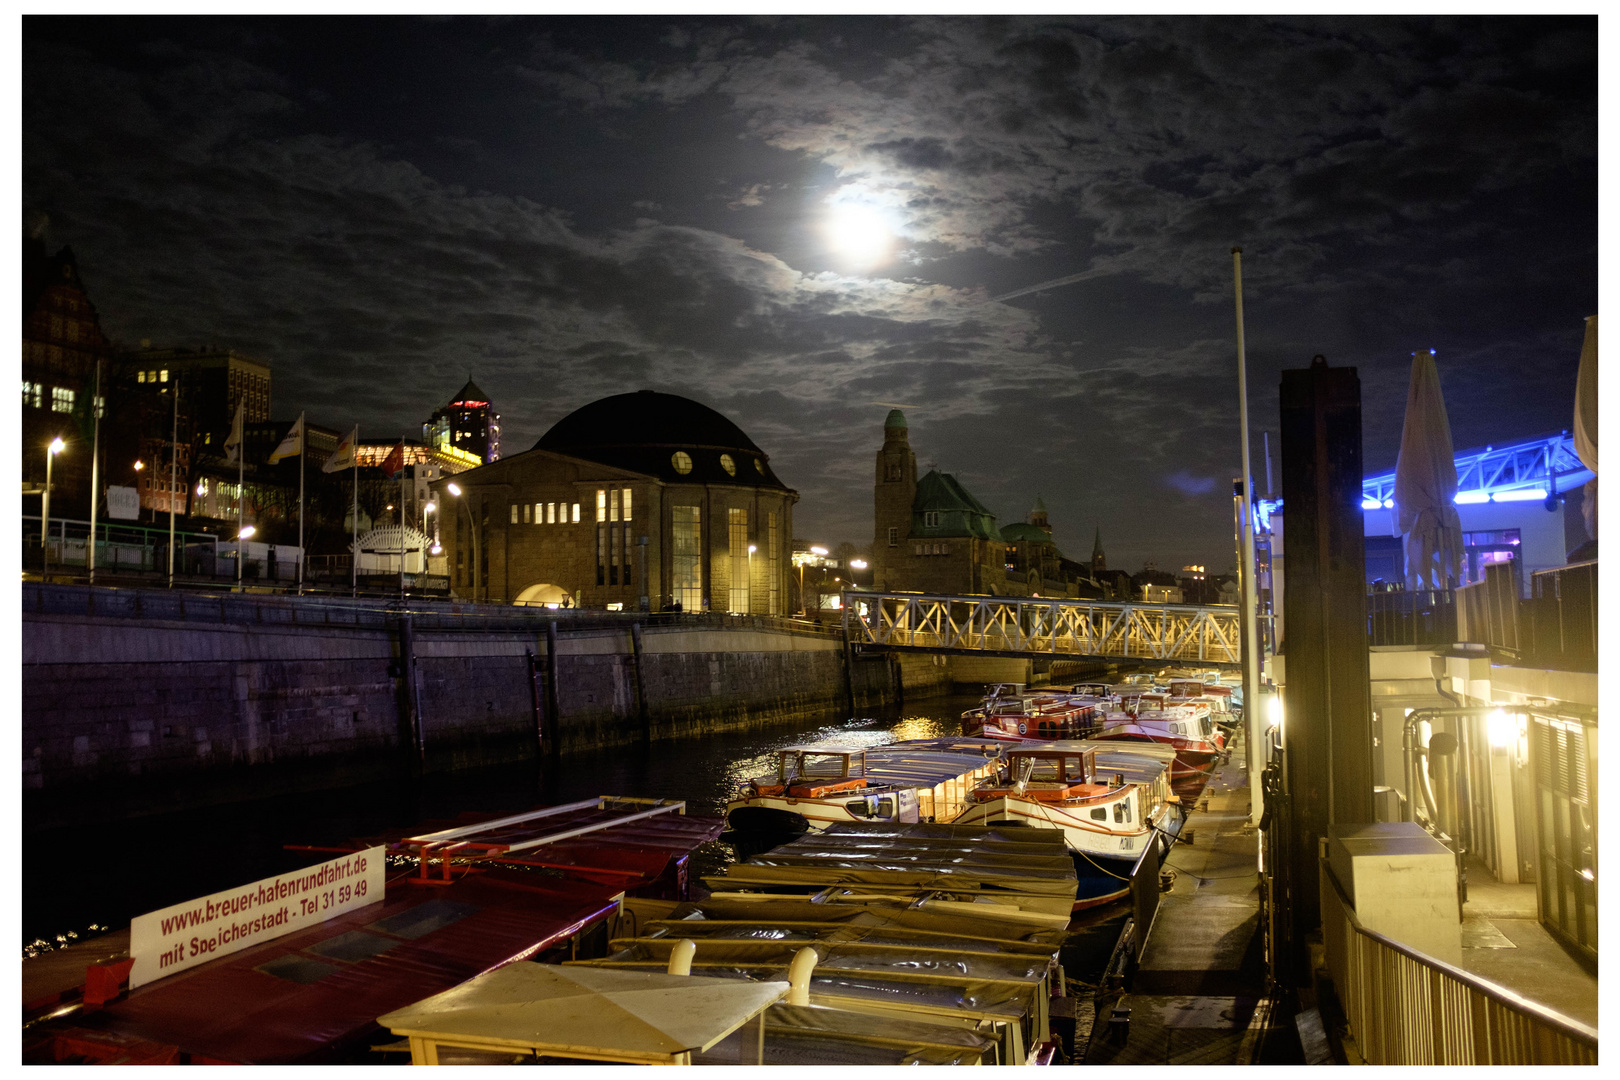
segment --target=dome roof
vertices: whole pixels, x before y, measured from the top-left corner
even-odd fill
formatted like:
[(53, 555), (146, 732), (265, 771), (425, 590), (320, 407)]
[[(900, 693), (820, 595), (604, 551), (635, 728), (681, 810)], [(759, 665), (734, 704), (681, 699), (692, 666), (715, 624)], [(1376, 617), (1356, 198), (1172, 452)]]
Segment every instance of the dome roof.
[(726, 484), (786, 488), (771, 470), (765, 454), (737, 425), (716, 410), (685, 397), (647, 390), (601, 398), (575, 410), (551, 427), (533, 447), (655, 476), (670, 483)]
[(884, 426), (885, 430), (892, 429), (906, 429), (908, 425), (903, 413), (901, 409), (895, 408), (890, 411), (886, 418)]

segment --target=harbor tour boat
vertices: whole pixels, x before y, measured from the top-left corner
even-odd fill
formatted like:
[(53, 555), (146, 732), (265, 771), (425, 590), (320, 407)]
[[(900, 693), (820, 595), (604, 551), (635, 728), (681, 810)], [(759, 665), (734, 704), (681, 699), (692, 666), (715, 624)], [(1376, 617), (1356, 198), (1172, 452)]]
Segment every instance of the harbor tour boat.
[(922, 740), (870, 747), (829, 744), (796, 745), (779, 749), (775, 773), (747, 780), (727, 806), (727, 828), (744, 837), (781, 837), (821, 831), (838, 822), (950, 823), (967, 807), (972, 789), (996, 774), (1002, 745), (988, 739), (954, 738)]
[(1072, 857), (1080, 880), (1075, 910), (1113, 901), (1127, 894), (1132, 871), (1151, 846), (1164, 853), (1179, 833), (1185, 817), (1183, 803), (1171, 791), (1169, 777), (1175, 754), (1174, 749), (1149, 743), (1131, 746), (1095, 740), (1050, 740), (1009, 747), (998, 778), (974, 790), (970, 807), (955, 821), (958, 825), (1017, 826), (1059, 830)]
[(1060, 691), (1026, 692), (1022, 684), (1002, 683), (989, 687), (979, 706), (965, 711), (962, 715), (964, 734), (1010, 742), (1020, 742), (1042, 739), (1071, 739), (1087, 737), (1101, 726), (1107, 700)]

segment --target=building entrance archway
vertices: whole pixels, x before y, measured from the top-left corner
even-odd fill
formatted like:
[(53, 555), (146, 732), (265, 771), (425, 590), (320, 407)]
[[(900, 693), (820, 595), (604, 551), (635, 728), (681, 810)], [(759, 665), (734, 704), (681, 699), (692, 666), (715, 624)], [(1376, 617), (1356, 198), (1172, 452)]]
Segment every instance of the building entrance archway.
[(544, 583), (532, 585), (522, 590), (514, 600), (514, 605), (525, 605), (554, 607), (571, 606), (573, 602), (571, 593), (559, 586)]

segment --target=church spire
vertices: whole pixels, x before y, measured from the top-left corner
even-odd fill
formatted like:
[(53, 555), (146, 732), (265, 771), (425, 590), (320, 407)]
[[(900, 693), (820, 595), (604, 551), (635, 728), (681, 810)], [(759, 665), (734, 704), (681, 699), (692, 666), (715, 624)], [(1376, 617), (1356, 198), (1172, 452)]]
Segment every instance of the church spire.
[(1091, 569), (1094, 576), (1098, 572), (1106, 569), (1106, 557), (1101, 543), (1100, 526), (1096, 529)]

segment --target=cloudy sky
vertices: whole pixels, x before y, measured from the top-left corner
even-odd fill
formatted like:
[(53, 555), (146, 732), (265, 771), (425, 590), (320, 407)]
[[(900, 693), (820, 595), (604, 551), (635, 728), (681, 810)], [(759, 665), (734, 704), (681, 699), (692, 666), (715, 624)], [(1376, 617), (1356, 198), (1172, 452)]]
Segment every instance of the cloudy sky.
[(1112, 566), (1232, 564), (1230, 480), (1240, 472), (1231, 246), (1242, 245), (1252, 418), (1260, 478), (1259, 431), (1276, 431), (1277, 374), (1318, 354), (1360, 370), (1368, 469), (1394, 466), (1412, 350), (1435, 348), (1458, 448), (1569, 427), (1583, 321), (1597, 301), (1597, 20), (1440, 19), (641, 18), (23, 19), (22, 227), (73, 248), (107, 333), (124, 344), (229, 345), (272, 364), (274, 412), (379, 438), (410, 434), (472, 374), (502, 412), (506, 453), (524, 450), (568, 411), (603, 395), (647, 387), (691, 396), (733, 416), (801, 495), (795, 533), (818, 542), (870, 542), (873, 460), (889, 405), (905, 406), (920, 464), (955, 473), (1005, 524), (1043, 496), (1065, 553), (1084, 559), (1100, 526)]

